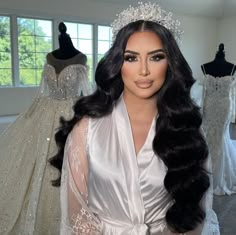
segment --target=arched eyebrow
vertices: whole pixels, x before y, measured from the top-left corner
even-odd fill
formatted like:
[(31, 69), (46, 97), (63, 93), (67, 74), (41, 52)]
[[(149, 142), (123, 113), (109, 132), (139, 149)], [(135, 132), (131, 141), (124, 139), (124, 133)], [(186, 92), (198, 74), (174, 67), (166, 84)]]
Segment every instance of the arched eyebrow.
[[(158, 50), (154, 50), (147, 53), (149, 55), (154, 54), (160, 52), (164, 52), (164, 50), (162, 49), (156, 49)], [(134, 51), (130, 50), (126, 50), (124, 53), (135, 54), (133, 55), (138, 55), (141, 53)]]

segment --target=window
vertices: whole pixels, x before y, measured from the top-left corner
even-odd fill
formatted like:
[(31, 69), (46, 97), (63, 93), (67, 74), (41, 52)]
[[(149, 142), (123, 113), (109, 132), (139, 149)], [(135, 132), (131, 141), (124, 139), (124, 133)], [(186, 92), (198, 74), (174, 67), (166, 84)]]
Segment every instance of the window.
[(42, 20), (23, 18), (17, 18), (18, 38), (18, 47), (19, 69), (19, 82), (21, 86), (32, 85), (39, 85), (41, 79), (43, 66), (45, 63), (46, 54), (52, 50), (52, 22), (47, 20)]
[(75, 47), (76, 48), (87, 56), (87, 63), (89, 67), (89, 72), (88, 77), (89, 75), (89, 80), (92, 81), (93, 79), (93, 33), (93, 25), (89, 24), (73, 23), (68, 22), (64, 22), (67, 28), (67, 32), (70, 36)]
[[(56, 49), (53, 42), (57, 41), (58, 34), (53, 36), (53, 29), (58, 27), (57, 23), (59, 20), (56, 21), (44, 19), (39, 19), (31, 17), (26, 17), (10, 15), (0, 15), (0, 87), (35, 86), (39, 85), (42, 78), (42, 70), (46, 60), (46, 54)], [(75, 47), (87, 56), (87, 62), (89, 69), (89, 80), (93, 82), (94, 67), (96, 64), (110, 48), (112, 35), (110, 26), (75, 22), (64, 22), (67, 28), (67, 32), (70, 36)]]
[(97, 59), (98, 63), (99, 61), (103, 56), (109, 49), (111, 45), (112, 39), (111, 27), (107, 26), (103, 26), (99, 25), (98, 28), (98, 52)]
[(12, 69), (11, 50), (11, 45), (10, 26), (10, 17), (6, 16), (0, 16), (0, 86), (12, 86)]

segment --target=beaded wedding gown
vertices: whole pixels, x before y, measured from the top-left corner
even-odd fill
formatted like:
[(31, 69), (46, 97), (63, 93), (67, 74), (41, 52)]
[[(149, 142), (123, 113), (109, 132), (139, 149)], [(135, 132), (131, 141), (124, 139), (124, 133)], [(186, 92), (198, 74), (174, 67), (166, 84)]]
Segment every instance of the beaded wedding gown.
[(230, 122), (235, 122), (236, 102), (236, 79), (232, 76), (218, 77), (214, 77), (210, 75), (205, 75), (203, 82), (203, 127), (206, 133), (206, 137), (209, 147), (210, 154), (212, 159), (213, 177), (213, 186), (214, 194), (220, 195), (236, 193), (236, 149), (230, 137), (229, 128)]
[(75, 101), (81, 94), (88, 95), (91, 91), (88, 80), (86, 67), (79, 64), (75, 64), (67, 66), (58, 74), (56, 74), (54, 67), (46, 63), (44, 68), (40, 90), (29, 109), (25, 112), (19, 115), (15, 122), (8, 127), (0, 137), (0, 187), (1, 191), (0, 196), (0, 235), (9, 235), (33, 235), (31, 234), (55, 235), (59, 234), (60, 210), (59, 196), (60, 196), (59, 188), (51, 186), (51, 180), (57, 178), (58, 174), (57, 170), (50, 166), (48, 159), (54, 155), (56, 151), (56, 145), (54, 139), (54, 135), (59, 123), (59, 117), (62, 116), (68, 118), (72, 117), (73, 112), (72, 107)]

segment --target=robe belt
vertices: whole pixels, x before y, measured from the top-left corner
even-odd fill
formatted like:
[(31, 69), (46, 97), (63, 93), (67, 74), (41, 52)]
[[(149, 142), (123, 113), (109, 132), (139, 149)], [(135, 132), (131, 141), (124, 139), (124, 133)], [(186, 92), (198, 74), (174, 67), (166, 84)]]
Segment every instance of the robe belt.
[(119, 230), (119, 234), (140, 235), (140, 234), (145, 235), (149, 235), (149, 229), (147, 225), (143, 223), (144, 224), (136, 224), (128, 223), (123, 221), (115, 220), (111, 218), (107, 218), (101, 217), (99, 216), (100, 219), (102, 223), (103, 230), (105, 230), (106, 232), (107, 229), (112, 231), (115, 228), (118, 232)]

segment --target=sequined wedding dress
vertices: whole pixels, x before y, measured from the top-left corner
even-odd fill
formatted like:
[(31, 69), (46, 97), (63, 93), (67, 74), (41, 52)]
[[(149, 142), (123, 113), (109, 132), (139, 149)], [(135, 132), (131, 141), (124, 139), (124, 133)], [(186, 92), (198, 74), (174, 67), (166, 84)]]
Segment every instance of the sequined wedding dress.
[(54, 67), (46, 63), (44, 68), (40, 90), (29, 109), (18, 117), (14, 123), (10, 125), (0, 137), (0, 213), (0, 235), (10, 235), (59, 235), (60, 210), (59, 195), (59, 188), (51, 187), (51, 180), (58, 177), (58, 172), (48, 163), (48, 159), (54, 155), (56, 150), (54, 139), (55, 130), (58, 127), (60, 115), (68, 118), (72, 116), (72, 107), (74, 102), (81, 94), (86, 95), (91, 92), (88, 80), (86, 67), (79, 64), (75, 64), (67, 66), (58, 74), (56, 74)]
[(213, 186), (214, 194), (220, 195), (236, 193), (236, 149), (231, 140), (229, 130), (230, 122), (235, 122), (236, 100), (236, 79), (232, 76), (218, 77), (214, 77), (210, 75), (205, 75), (203, 82), (203, 127), (206, 133), (206, 138), (209, 146), (210, 154), (212, 159), (213, 177)]

